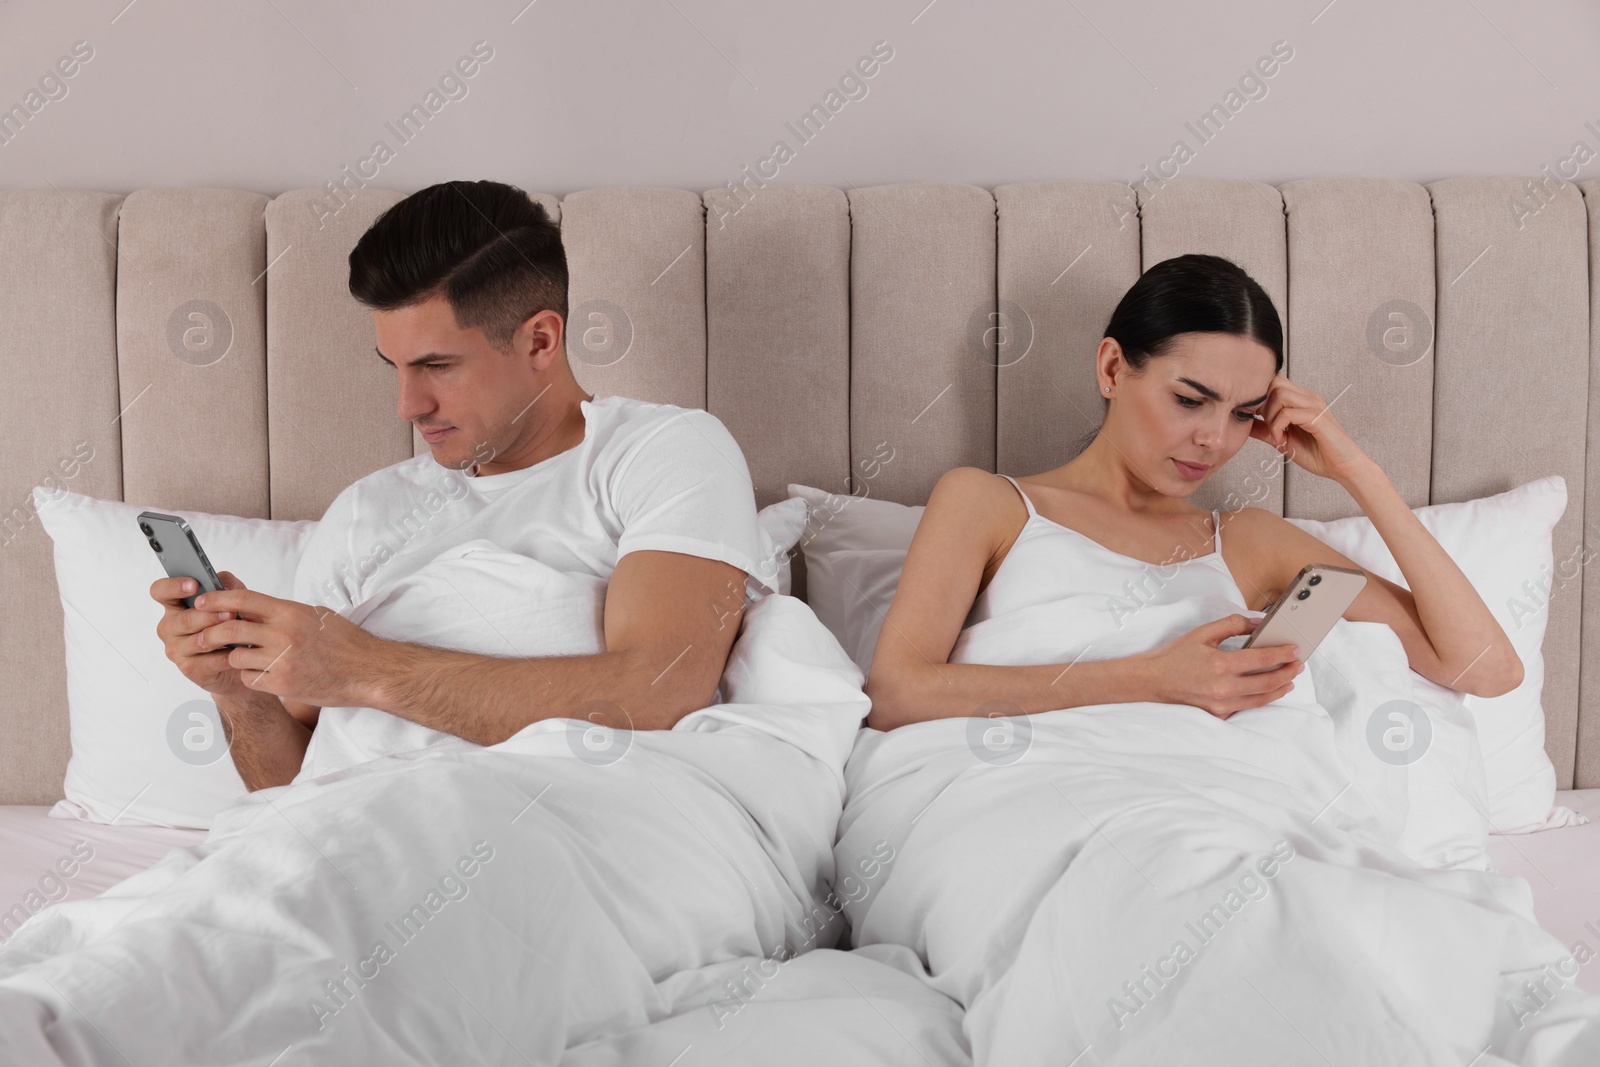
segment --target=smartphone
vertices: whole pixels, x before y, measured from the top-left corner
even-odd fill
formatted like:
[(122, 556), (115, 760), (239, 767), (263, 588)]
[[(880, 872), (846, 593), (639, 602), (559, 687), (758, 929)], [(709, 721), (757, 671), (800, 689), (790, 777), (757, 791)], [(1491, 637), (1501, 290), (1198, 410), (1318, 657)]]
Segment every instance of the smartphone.
[[(1343, 615), (1366, 584), (1367, 578), (1363, 571), (1324, 564), (1307, 564), (1297, 575), (1283, 595), (1274, 603), (1241, 648), (1294, 645), (1299, 647), (1299, 657), (1303, 663)], [(1244, 673), (1255, 674), (1271, 671), (1282, 664)]]
[[(219, 592), (224, 588), (192, 529), (181, 517), (148, 511), (139, 513), (138, 522), (141, 532), (157, 555), (169, 577), (195, 579), (199, 584), (201, 592)], [(185, 608), (192, 608), (197, 593), (181, 598)], [(226, 648), (249, 647), (230, 643)]]
[[(146, 510), (138, 516), (139, 528), (162, 563), (169, 577), (195, 579), (199, 584), (202, 592), (220, 591), (223, 587), (192, 529), (181, 517)], [(182, 598), (184, 606), (192, 609), (196, 594)]]

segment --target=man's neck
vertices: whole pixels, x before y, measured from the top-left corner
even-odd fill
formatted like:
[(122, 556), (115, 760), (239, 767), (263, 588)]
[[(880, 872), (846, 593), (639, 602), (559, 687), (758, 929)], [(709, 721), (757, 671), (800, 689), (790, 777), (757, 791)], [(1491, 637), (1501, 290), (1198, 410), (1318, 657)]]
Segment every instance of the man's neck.
[[(575, 448), (587, 437), (587, 422), (581, 406), (582, 402), (593, 402), (594, 396), (579, 390), (578, 401), (563, 420), (563, 424), (550, 434), (527, 462), (516, 468), (498, 473), (513, 473), (517, 470), (523, 470)], [(469, 477), (483, 477), (478, 462), (473, 462), (466, 472)], [(543, 445), (560, 445), (546, 449)]]

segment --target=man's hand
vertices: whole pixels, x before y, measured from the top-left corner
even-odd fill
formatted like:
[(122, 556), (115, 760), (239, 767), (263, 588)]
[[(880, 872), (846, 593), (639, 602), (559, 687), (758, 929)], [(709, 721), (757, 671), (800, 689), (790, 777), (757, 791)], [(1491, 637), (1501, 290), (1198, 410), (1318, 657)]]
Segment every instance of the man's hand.
[[(165, 612), (157, 627), (157, 634), (162, 640), (167, 656), (189, 680), (217, 697), (234, 697), (246, 694), (250, 691), (239, 671), (230, 665), (225, 641), (213, 641), (207, 646), (198, 639), (207, 629), (233, 616), (229, 613), (184, 607), (183, 598), (198, 592), (199, 586), (195, 579), (167, 577), (154, 582), (150, 589), (150, 595), (164, 606)], [(246, 586), (230, 572), (223, 571), (218, 575), (226, 590), (245, 590)]]
[[(230, 754), (246, 786), (252, 790), (289, 783), (300, 770), (315, 720), (316, 708), (281, 700), (278, 695), (254, 684), (253, 679), (274, 677), (272, 673), (249, 669), (251, 664), (232, 664), (231, 657), (258, 654), (261, 649), (226, 649), (226, 644), (253, 640), (278, 641), (279, 631), (262, 621), (245, 621), (236, 617), (244, 601), (259, 609), (268, 601), (274, 614), (282, 614), (276, 606), (306, 607), (251, 592), (229, 571), (218, 573), (225, 591), (208, 596), (232, 598), (240, 603), (200, 607), (184, 608), (181, 598), (199, 591), (194, 579), (166, 577), (152, 584), (151, 595), (166, 608), (157, 628), (169, 659), (191, 680), (214, 696), (230, 746)], [(250, 626), (267, 637), (235, 638), (221, 631), (228, 626)]]
[[(264, 692), (316, 707), (363, 706), (363, 695), (369, 690), (381, 641), (333, 611), (251, 591), (223, 572), (225, 590), (197, 597), (195, 614), (213, 620), (193, 634), (175, 638), (177, 648), (192, 660), (221, 654), (226, 667), (217, 669), (220, 676), (229, 667), (246, 691)], [(254, 646), (217, 652), (232, 643)], [(196, 623), (174, 624), (173, 630), (183, 629)]]

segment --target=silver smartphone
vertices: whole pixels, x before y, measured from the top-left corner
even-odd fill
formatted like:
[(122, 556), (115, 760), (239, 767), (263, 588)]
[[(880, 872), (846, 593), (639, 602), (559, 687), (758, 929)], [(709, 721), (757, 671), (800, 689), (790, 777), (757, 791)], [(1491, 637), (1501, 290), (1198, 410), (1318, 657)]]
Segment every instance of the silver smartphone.
[[(1363, 571), (1324, 564), (1307, 564), (1297, 575), (1283, 595), (1271, 607), (1241, 648), (1293, 645), (1298, 647), (1300, 661), (1305, 662), (1363, 589), (1368, 579)], [(1280, 664), (1244, 673), (1257, 674), (1276, 669)]]
[[(223, 587), (198, 540), (185, 520), (180, 517), (146, 510), (138, 516), (140, 530), (160, 560), (169, 577), (195, 579), (203, 592), (220, 591)], [(183, 598), (184, 606), (191, 608), (198, 593)]]
[[(195, 579), (199, 584), (201, 592), (219, 592), (224, 588), (193, 531), (182, 517), (149, 511), (139, 513), (138, 520), (140, 530), (160, 560), (169, 577)], [(185, 608), (192, 608), (197, 593), (181, 598)], [(230, 643), (226, 648), (249, 647)]]

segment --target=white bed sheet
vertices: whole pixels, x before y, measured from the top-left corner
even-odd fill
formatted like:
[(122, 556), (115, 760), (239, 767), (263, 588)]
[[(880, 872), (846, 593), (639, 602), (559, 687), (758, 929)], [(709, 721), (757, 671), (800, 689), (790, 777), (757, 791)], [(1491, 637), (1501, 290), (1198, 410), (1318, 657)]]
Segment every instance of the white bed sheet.
[[(1490, 834), (1487, 848), (1495, 871), (1524, 878), (1530, 884), (1538, 923), (1574, 952), (1575, 960), (1588, 960), (1579, 966), (1573, 982), (1586, 992), (1600, 994), (1600, 788), (1558, 792), (1555, 804), (1565, 806), (1592, 820), (1586, 824), (1515, 835)], [(1580, 941), (1588, 951), (1575, 951)]]
[(155, 863), (172, 848), (196, 842), (205, 836), (205, 830), (98, 824), (72, 818), (49, 817), (49, 806), (0, 805), (0, 942), (8, 938), (22, 920), (17, 908), (30, 915), (49, 903), (90, 898)]

